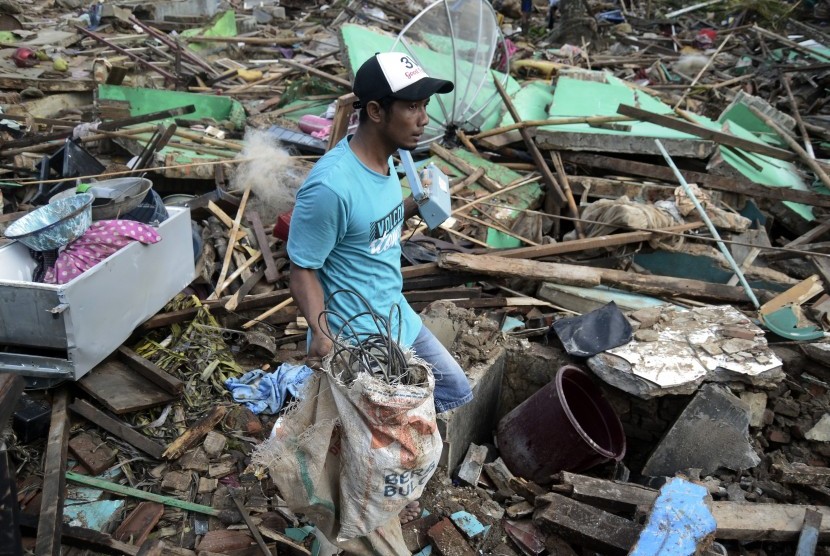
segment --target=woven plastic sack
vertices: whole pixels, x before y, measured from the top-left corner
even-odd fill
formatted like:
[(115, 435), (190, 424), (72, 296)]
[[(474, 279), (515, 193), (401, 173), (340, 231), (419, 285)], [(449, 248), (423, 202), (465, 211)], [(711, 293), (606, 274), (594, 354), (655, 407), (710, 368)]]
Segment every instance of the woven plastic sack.
[(418, 499), (437, 466), (442, 449), (442, 442), (437, 428), (433, 396), (434, 377), (425, 364), (414, 361), (408, 371), (417, 375), (416, 385), (392, 384), (367, 373), (361, 373), (348, 385), (333, 376), (339, 375), (328, 360), (324, 365), (325, 371), (316, 373), (309, 381), (303, 400), (287, 413), (272, 438), (259, 446), (254, 455), (254, 464), (266, 467), (291, 510), (305, 514), (321, 530), (339, 542), (364, 536), (389, 523), (398, 524), (397, 515), (408, 503)]

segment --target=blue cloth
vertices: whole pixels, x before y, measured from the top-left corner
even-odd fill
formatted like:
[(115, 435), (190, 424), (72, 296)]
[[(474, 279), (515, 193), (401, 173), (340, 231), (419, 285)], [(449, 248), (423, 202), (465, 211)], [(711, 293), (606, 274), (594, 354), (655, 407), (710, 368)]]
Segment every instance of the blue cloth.
[(647, 523), (629, 556), (685, 556), (696, 553), (698, 543), (717, 530), (717, 524), (705, 502), (708, 497), (708, 492), (706, 488), (680, 478), (674, 478), (661, 488), (660, 493), (653, 506)]
[(281, 409), (288, 394), (299, 398), (304, 384), (314, 371), (305, 365), (282, 364), (274, 373), (267, 373), (258, 369), (247, 372), (239, 378), (230, 378), (225, 381), (225, 386), (232, 392), (232, 396), (235, 401), (243, 403), (255, 414), (275, 414)]
[[(291, 220), (287, 249), (291, 261), (299, 267), (316, 270), (326, 299), (336, 290), (343, 288), (355, 291), (366, 299), (374, 312), (387, 318), (392, 314), (392, 338), (398, 340), (398, 313), (393, 311), (394, 304), (399, 306), (401, 318), (400, 345), (411, 346), (420, 331), (421, 321), (402, 296), (401, 253), (400, 241), (404, 210), (400, 181), (396, 174), (382, 175), (366, 167), (353, 152), (348, 142), (352, 137), (346, 137), (316, 163), (298, 192)], [(342, 292), (327, 302), (326, 308), (340, 313), (346, 319), (367, 311), (367, 306), (356, 296)], [(377, 326), (368, 314), (353, 320), (356, 335), (379, 334)], [(343, 322), (332, 316), (328, 316), (329, 329), (335, 334), (339, 334)], [(352, 337), (350, 330), (342, 330), (345, 336)], [(391, 157), (388, 164), (393, 167)]]

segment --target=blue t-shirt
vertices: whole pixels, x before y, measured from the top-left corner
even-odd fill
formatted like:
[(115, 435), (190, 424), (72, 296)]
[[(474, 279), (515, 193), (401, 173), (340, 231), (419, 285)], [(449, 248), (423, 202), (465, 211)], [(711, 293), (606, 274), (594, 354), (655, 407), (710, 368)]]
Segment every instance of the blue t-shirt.
[[(377, 173), (363, 164), (350, 148), (347, 136), (316, 163), (298, 192), (290, 224), (287, 250), (291, 261), (299, 267), (316, 270), (326, 299), (336, 290), (347, 289), (357, 292), (369, 302), (375, 313), (387, 318), (396, 304), (400, 307), (400, 319), (396, 310), (392, 314), (392, 338), (397, 340), (398, 324), (402, 324), (400, 342), (403, 346), (411, 346), (421, 329), (422, 322), (403, 297), (400, 264), (401, 251), (400, 242), (404, 211), (400, 180), (394, 172), (387, 176)], [(348, 293), (339, 293), (326, 305), (327, 309), (337, 311), (347, 319), (368, 310), (360, 299)], [(378, 333), (378, 329), (370, 315), (364, 315), (351, 323), (357, 334)], [(331, 332), (337, 334), (343, 323), (329, 314), (328, 321)], [(351, 333), (344, 328), (344, 336), (352, 337)]]

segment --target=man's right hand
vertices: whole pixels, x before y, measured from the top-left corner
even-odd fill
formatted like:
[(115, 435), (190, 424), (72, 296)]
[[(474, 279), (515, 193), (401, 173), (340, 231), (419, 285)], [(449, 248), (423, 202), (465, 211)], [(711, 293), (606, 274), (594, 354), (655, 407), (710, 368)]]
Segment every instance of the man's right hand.
[(312, 341), (308, 350), (308, 366), (314, 368), (318, 368), (322, 365), (322, 360), (329, 354), (332, 349), (333, 345), (332, 341), (323, 334), (317, 334), (312, 336)]

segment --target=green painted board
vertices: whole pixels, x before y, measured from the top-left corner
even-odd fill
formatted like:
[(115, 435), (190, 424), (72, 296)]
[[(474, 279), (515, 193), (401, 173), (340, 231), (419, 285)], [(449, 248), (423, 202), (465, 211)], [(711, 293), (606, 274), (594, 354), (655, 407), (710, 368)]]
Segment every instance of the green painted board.
[(196, 112), (181, 116), (176, 119), (197, 119), (208, 118), (220, 121), (227, 120), (233, 122), (238, 129), (244, 128), (245, 114), (244, 109), (239, 102), (228, 97), (213, 95), (207, 95), (178, 91), (137, 88), (109, 85), (98, 85), (98, 98), (104, 100), (125, 101), (130, 103), (130, 116), (137, 116), (168, 109), (177, 108), (192, 104), (196, 106)]
[[(748, 179), (756, 183), (771, 187), (784, 187), (807, 192), (811, 191), (799, 174), (797, 169), (792, 163), (776, 159), (760, 154), (741, 151), (748, 158), (761, 167), (760, 171), (735, 154), (734, 150), (722, 147), (718, 147), (724, 160)], [(728, 132), (740, 138), (762, 143), (758, 137), (731, 119), (728, 123)], [(807, 205), (785, 201), (784, 203), (803, 218), (809, 221), (815, 220), (812, 207)], [(722, 125), (708, 118), (691, 114), (698, 124), (715, 130), (722, 131)]]
[[(546, 81), (532, 81), (522, 86), (512, 97), (512, 101), (522, 121), (539, 120), (544, 120), (548, 118), (548, 113), (547, 108), (553, 102), (554, 92), (554, 88)], [(498, 125), (500, 127), (513, 124), (515, 119), (506, 111)]]
[[(182, 35), (186, 37), (196, 36), (219, 37), (233, 37), (237, 35), (236, 17), (234, 11), (228, 10), (218, 17), (210, 27), (189, 29), (182, 31)], [(208, 48), (215, 48), (215, 43), (198, 43), (194, 42), (187, 45), (191, 50), (198, 51)]]
[[(412, 51), (422, 64), (429, 67), (431, 76), (456, 81), (456, 91), (443, 95), (438, 95), (431, 101), (427, 110), (433, 125), (442, 126), (446, 119), (442, 106), (451, 112), (456, 93), (466, 91), (466, 83), (464, 79), (476, 74), (472, 65), (466, 61), (441, 52), (437, 52), (424, 46), (412, 45)], [(378, 52), (390, 51), (395, 43), (396, 37), (373, 28), (352, 24), (343, 24), (340, 29), (341, 37), (347, 53), (347, 64), (353, 73), (366, 60)], [(470, 114), (480, 110), (480, 114), (470, 120), (470, 126), (483, 130), (491, 129), (499, 123), (503, 106), (493, 85), (489, 85), (489, 92), (481, 92), (473, 98)], [(519, 91), (520, 86), (512, 77), (508, 76), (505, 88), (511, 95)], [(491, 70), (491, 75), (504, 80), (504, 74)], [(433, 42), (441, 41), (433, 36)]]
[[(734, 273), (729, 269), (722, 267), (715, 258), (678, 252), (656, 251), (649, 253), (641, 252), (634, 255), (633, 259), (635, 263), (658, 275), (699, 280), (717, 284), (726, 284)], [(792, 285), (760, 280), (748, 280), (750, 287), (754, 289), (765, 289), (771, 291), (779, 292), (787, 290)]]
[[(609, 75), (606, 83), (587, 81), (562, 76), (558, 79), (548, 116), (552, 118), (571, 117), (616, 116), (619, 104), (632, 105), (659, 114), (672, 114), (671, 108), (659, 100), (641, 91), (632, 88)], [(539, 127), (540, 131), (587, 133), (601, 135), (648, 137), (697, 141), (698, 137), (648, 122), (631, 122), (631, 131), (623, 131), (592, 127), (587, 124), (574, 124)]]

